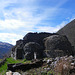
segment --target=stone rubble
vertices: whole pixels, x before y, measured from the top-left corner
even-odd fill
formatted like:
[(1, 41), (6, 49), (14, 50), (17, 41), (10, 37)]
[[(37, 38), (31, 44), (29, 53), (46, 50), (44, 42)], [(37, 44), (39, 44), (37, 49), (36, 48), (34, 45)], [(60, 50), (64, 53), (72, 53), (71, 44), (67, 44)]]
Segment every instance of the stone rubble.
[[(43, 69), (47, 71), (48, 71), (52, 69), (52, 70), (57, 69), (55, 70), (59, 71), (58, 68), (62, 67), (61, 70), (60, 68), (60, 73), (63, 67), (63, 70), (66, 71), (66, 73), (64, 72), (66, 75), (67, 73), (68, 69), (70, 73), (75, 73), (75, 56), (74, 58), (71, 54), (71, 56), (65, 56), (61, 57), (51, 58), (43, 59), (42, 62), (43, 60), (43, 65), (42, 65), (43, 67), (45, 63), (47, 66), (47, 67)], [(12, 72), (10, 71), (5, 73), (7, 74), (6, 75), (20, 75), (22, 74), (18, 74), (18, 72), (15, 73), (15, 72), (12, 74)], [(39, 64), (38, 62), (37, 64)], [(36, 61), (36, 60), (35, 59), (35, 61)], [(9, 74), (9, 73), (10, 73), (11, 74)], [(63, 75), (64, 75), (65, 74), (63, 74)]]
[(6, 75), (21, 75), (19, 72), (15, 72), (10, 71), (6, 72)]

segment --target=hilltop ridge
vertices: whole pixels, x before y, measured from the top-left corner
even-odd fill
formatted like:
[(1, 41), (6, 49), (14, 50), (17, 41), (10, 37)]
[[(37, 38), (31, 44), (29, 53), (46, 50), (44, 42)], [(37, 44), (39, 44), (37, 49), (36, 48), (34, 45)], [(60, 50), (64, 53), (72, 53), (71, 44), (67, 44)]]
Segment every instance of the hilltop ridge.
[(1, 42), (0, 40), (0, 58), (3, 58), (4, 55), (10, 52), (11, 52), (11, 47), (12, 49), (13, 45), (5, 42)]
[(73, 20), (62, 28), (57, 32), (57, 34), (66, 35), (66, 36), (70, 42), (71, 44), (74, 48), (75, 51), (75, 19)]

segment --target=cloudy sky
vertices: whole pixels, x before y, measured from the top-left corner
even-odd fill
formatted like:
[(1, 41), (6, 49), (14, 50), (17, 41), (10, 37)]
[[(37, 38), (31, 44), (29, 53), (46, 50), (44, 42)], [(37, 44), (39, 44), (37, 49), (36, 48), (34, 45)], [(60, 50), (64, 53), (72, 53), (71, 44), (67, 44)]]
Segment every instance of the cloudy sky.
[(16, 42), (16, 40), (22, 39), (25, 34), (29, 32), (55, 32), (59, 30), (61, 28), (66, 24), (68, 23), (75, 18), (75, 0), (0, 0), (0, 41), (5, 42), (12, 43), (10, 44), (15, 44)]

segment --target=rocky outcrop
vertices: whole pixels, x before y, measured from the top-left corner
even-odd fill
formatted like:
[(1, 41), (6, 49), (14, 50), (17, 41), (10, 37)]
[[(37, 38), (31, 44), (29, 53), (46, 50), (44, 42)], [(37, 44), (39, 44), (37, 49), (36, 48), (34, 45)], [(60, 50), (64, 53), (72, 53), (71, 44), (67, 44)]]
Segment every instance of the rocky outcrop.
[(73, 55), (73, 52), (72, 47), (66, 36), (58, 35), (54, 35), (50, 36), (44, 39), (45, 41), (45, 45), (46, 49), (45, 52), (48, 57), (53, 57), (60, 56), (69, 55)]
[[(75, 75), (75, 56), (74, 58), (71, 54), (71, 56), (67, 56), (52, 58), (46, 58), (39, 60), (37, 60), (33, 62), (26, 64), (28, 63), (24, 64), (20, 63), (13, 64), (9, 64), (7, 65), (9, 73), (12, 73), (10, 72), (15, 73), (16, 73), (16, 71), (20, 73), (22, 74), (20, 75), (32, 75), (30, 74), (34, 75), (35, 72), (37, 74), (35, 75), (40, 75), (44, 74), (49, 75), (60, 75), (58, 74), (63, 75)], [(9, 71), (10, 70), (12, 71)], [(7, 73), (8, 75), (8, 72)]]
[(34, 57), (35, 59), (38, 58), (36, 59), (42, 58), (46, 56), (51, 57), (49, 56), (53, 57), (60, 56), (68, 55), (72, 54), (73, 56), (72, 47), (66, 36), (55, 34), (57, 33), (29, 33), (25, 35), (22, 41), (21, 39), (16, 42), (16, 44), (12, 49), (11, 53), (11, 57), (13, 57), (15, 59), (24, 59), (25, 58), (29, 60), (30, 59), (31, 61)]
[[(25, 35), (22, 41), (22, 39), (20, 39), (20, 40), (16, 41), (16, 45), (12, 48), (12, 51), (11, 51), (11, 57), (13, 57), (14, 59), (23, 59), (23, 58), (26, 58), (26, 59), (33, 59), (34, 53), (36, 51), (37, 54), (37, 58), (40, 58), (43, 57), (43, 51), (45, 50), (44, 41), (43, 40), (44, 38), (48, 37), (48, 36), (55, 35), (56, 33), (45, 33), (45, 32), (42, 32), (42, 33), (29, 33)], [(31, 57), (29, 57), (29, 54)], [(35, 48), (35, 47), (37, 47)], [(35, 49), (35, 51), (34, 50)], [(33, 46), (33, 47), (32, 46)], [(31, 49), (31, 50), (30, 49)], [(37, 51), (36, 50), (37, 50)]]
[(24, 53), (25, 53), (24, 57), (27, 59), (34, 59), (34, 53), (36, 53), (36, 58), (42, 58), (43, 54), (42, 55), (43, 51), (40, 45), (41, 44), (39, 44), (35, 42), (28, 42), (30, 43), (26, 43), (24, 47)]
[(24, 43), (25, 44), (29, 42), (35, 42), (41, 45), (43, 50), (44, 50), (44, 46), (43, 39), (49, 36), (57, 34), (55, 33), (50, 33), (42, 32), (40, 33), (29, 33), (27, 34), (23, 37)]
[(20, 42), (18, 43), (20, 44), (17, 44), (12, 48), (11, 53), (11, 57), (13, 57), (15, 59), (23, 59), (24, 57), (24, 50), (23, 49), (24, 45), (22, 41)]
[(63, 34), (61, 35), (66, 35), (67, 37), (74, 49), (74, 53), (75, 51), (75, 19), (69, 23), (59, 30), (57, 33), (60, 35)]

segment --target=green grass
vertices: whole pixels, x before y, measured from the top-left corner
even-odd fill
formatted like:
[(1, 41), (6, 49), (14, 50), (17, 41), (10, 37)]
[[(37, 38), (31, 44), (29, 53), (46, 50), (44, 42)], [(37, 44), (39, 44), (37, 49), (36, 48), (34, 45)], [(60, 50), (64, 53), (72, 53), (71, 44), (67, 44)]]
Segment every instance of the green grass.
[(26, 59), (22, 60), (15, 60), (12, 58), (7, 58), (5, 63), (3, 63), (5, 64), (0, 67), (0, 75), (4, 75), (6, 73), (7, 69), (7, 64), (20, 63), (30, 63), (30, 61), (26, 61)]
[(55, 72), (53, 70), (49, 70), (51, 71), (48, 71), (47, 75), (53, 74), (54, 75), (55, 75)]
[(1, 58), (0, 61), (2, 60)]

